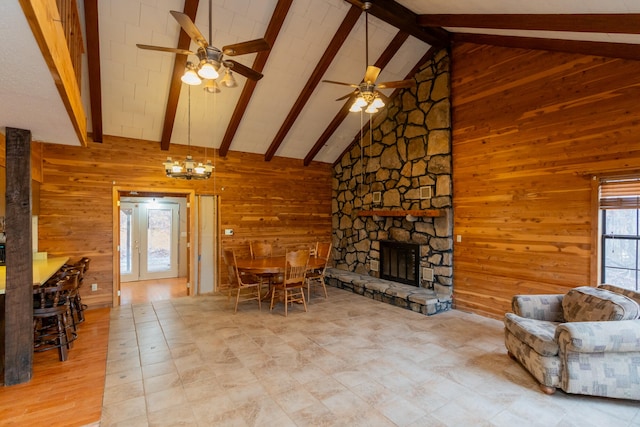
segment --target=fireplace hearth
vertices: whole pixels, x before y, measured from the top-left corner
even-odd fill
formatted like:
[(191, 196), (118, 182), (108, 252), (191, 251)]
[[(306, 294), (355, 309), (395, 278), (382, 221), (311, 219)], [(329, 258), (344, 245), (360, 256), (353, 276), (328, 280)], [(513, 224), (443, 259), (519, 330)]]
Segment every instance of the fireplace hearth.
[(419, 287), (420, 285), (419, 267), (420, 261), (420, 247), (418, 244), (397, 242), (398, 241), (380, 241), (380, 278)]

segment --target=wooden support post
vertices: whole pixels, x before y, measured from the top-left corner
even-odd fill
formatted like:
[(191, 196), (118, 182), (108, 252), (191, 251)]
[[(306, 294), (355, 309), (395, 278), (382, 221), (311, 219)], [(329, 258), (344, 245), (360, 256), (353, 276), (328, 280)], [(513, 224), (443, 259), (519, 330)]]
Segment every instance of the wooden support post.
[(32, 376), (33, 350), (33, 301), (32, 290), (33, 278), (32, 255), (31, 183), (31, 133), (27, 130), (6, 127), (6, 239), (7, 243), (6, 256), (5, 328), (4, 385), (13, 385), (29, 381)]

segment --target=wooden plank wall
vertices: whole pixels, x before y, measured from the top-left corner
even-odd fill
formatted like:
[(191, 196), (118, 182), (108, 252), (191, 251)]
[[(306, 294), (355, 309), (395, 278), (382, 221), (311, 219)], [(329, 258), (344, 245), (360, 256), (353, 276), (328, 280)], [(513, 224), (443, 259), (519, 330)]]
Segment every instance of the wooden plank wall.
[(640, 169), (640, 62), (607, 58), (469, 44), (459, 44), (452, 49), (453, 180), (454, 192), (454, 233), (463, 240), (454, 244), (454, 299), (456, 308), (500, 318), (510, 309), (511, 297), (516, 294), (562, 293), (570, 288), (599, 282), (595, 268), (597, 245), (591, 234), (597, 224), (593, 219), (592, 176)]
[[(67, 255), (74, 259), (85, 255), (93, 259), (85, 279), (87, 283), (98, 283), (100, 290), (93, 292), (84, 288), (83, 300), (91, 307), (112, 305), (112, 247), (113, 243), (112, 220), (112, 187), (155, 189), (195, 189), (196, 194), (220, 194), (220, 223), (222, 229), (233, 228), (234, 236), (222, 236), (222, 245), (240, 249), (248, 255), (248, 242), (252, 239), (266, 240), (274, 243), (276, 251), (284, 253), (284, 249), (314, 244), (318, 240), (329, 241), (331, 234), (331, 165), (318, 162), (303, 168), (302, 160), (278, 158), (266, 163), (262, 155), (232, 152), (224, 159), (216, 158), (209, 149), (208, 156), (216, 165), (215, 179), (204, 181), (189, 181), (166, 178), (162, 164), (166, 157), (183, 158), (187, 153), (187, 147), (172, 145), (170, 151), (160, 151), (159, 143), (125, 138), (105, 137), (102, 144), (90, 142), (87, 148), (50, 144), (43, 144), (43, 181), (40, 194), (41, 205), (39, 219), (39, 249), (54, 255)], [(204, 149), (192, 146), (191, 151), (196, 160), (204, 159)]]

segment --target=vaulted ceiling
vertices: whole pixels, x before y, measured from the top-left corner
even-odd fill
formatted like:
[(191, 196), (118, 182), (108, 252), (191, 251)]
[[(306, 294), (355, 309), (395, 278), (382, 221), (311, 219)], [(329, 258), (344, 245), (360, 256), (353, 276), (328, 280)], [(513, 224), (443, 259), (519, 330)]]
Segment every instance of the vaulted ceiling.
[[(334, 100), (350, 92), (350, 87), (322, 83), (323, 79), (359, 84), (365, 72), (365, 18), (361, 0), (213, 0), (209, 11), (209, 0), (79, 0), (82, 16), (95, 23), (88, 25), (85, 40), (91, 62), (85, 62), (82, 91), (89, 129), (96, 141), (107, 135), (158, 141), (158, 150), (188, 142), (189, 124), (188, 103), (191, 98), (191, 145), (220, 149), (222, 156), (229, 150), (263, 154), (268, 162), (274, 155), (310, 161), (334, 162), (352, 142), (368, 118), (368, 114), (348, 113), (345, 101)], [(441, 47), (460, 41), (618, 57), (640, 60), (640, 3), (634, 0), (578, 0), (529, 2), (506, 0), (372, 0), (369, 19), (369, 62), (382, 68), (378, 82), (409, 79), (432, 47)], [(31, 129), (35, 140), (78, 146), (79, 142), (19, 4), (19, 0), (0, 1), (0, 98), (0, 125)], [(185, 35), (169, 12), (173, 9), (190, 15), (204, 36), (209, 38), (209, 19), (212, 23), (210, 44), (217, 47), (265, 37), (273, 47), (268, 51), (237, 56), (232, 59), (265, 75), (256, 83), (236, 73), (238, 88), (224, 88), (218, 94), (208, 94), (199, 86), (188, 87), (179, 80), (186, 61), (196, 57), (137, 49), (136, 43), (194, 50), (198, 47)], [(393, 97), (393, 89), (385, 89), (384, 94)]]

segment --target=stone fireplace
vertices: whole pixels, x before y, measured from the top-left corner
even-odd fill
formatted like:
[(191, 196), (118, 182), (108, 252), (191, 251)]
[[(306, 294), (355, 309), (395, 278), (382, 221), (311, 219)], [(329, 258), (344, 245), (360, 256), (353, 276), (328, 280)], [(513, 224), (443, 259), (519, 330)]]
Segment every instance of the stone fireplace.
[(380, 260), (379, 267), (380, 278), (414, 286), (420, 286), (419, 263), (420, 265), (420, 246), (416, 244), (391, 241), (382, 241), (380, 244)]
[(386, 261), (382, 242), (399, 242), (411, 245), (417, 250), (416, 260), (402, 263), (403, 274), (389, 270), (392, 281), (434, 290), (439, 296), (450, 297), (453, 289), (452, 272), (453, 236), (452, 213), (451, 136), (449, 55), (446, 50), (440, 50), (424, 63), (416, 74), (416, 87), (402, 90), (384, 110), (373, 118), (370, 128), (343, 156), (334, 167), (333, 204), (332, 208), (333, 232), (333, 255), (336, 269), (382, 279), (388, 275), (381, 263)]

